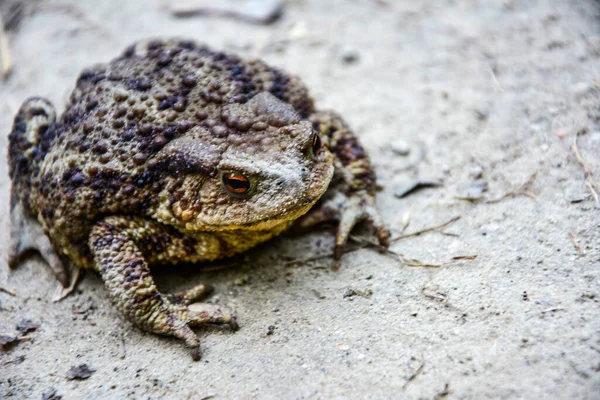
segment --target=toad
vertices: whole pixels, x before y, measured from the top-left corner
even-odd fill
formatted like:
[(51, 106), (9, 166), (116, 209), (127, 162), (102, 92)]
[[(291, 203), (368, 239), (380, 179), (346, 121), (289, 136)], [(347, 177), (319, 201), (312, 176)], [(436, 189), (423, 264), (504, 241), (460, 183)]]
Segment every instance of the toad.
[(245, 60), (187, 40), (148, 40), (128, 47), (118, 58), (82, 71), (64, 112), (58, 118), (54, 106), (42, 98), (30, 98), (21, 106), (9, 137), (9, 169), (12, 182), (11, 203), (12, 226), (9, 265), (15, 268), (24, 252), (35, 249), (42, 255), (61, 284), (68, 285), (70, 265), (97, 270), (118, 310), (142, 330), (180, 338), (190, 350), (194, 359), (200, 358), (199, 340), (191, 328), (206, 324), (219, 324), (237, 328), (234, 317), (225, 309), (211, 304), (193, 303), (207, 293), (208, 287), (201, 284), (178, 294), (159, 293), (148, 266), (155, 264), (201, 263), (238, 254), (283, 232), (295, 222), (306, 229), (326, 221), (338, 221), (334, 255), (339, 259), (353, 227), (360, 221), (369, 222), (382, 246), (388, 246), (388, 233), (375, 207), (376, 178), (367, 154), (343, 119), (334, 112), (317, 110), (304, 84), (296, 77), (257, 60)]

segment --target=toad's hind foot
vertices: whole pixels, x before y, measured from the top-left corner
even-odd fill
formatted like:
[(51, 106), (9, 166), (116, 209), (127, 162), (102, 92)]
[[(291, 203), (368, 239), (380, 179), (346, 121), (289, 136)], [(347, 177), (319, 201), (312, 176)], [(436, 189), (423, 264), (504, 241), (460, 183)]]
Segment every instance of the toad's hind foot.
[(234, 331), (239, 328), (237, 322), (230, 312), (222, 309), (217, 305), (202, 303), (197, 303), (186, 306), (172, 303), (161, 295), (161, 307), (155, 311), (157, 317), (152, 321), (153, 325), (151, 330), (156, 333), (173, 336), (184, 341), (185, 345), (189, 348), (193, 360), (196, 361), (201, 358), (200, 344), (197, 336), (191, 328), (206, 325), (216, 325), (227, 326)]
[(17, 267), (24, 256), (31, 252), (38, 252), (44, 259), (63, 288), (69, 287), (71, 274), (68, 268), (69, 264), (64, 262), (57, 254), (53, 248), (48, 236), (45, 234), (41, 225), (38, 221), (25, 214), (22, 206), (12, 195), (11, 198), (11, 221), (12, 223), (8, 259), (8, 265), (12, 269)]

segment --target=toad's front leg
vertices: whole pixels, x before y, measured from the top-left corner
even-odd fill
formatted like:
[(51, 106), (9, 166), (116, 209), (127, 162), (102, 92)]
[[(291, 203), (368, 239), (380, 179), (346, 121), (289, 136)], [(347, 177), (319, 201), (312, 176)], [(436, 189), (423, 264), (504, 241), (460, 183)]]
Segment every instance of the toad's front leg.
[(376, 189), (375, 174), (367, 155), (357, 138), (340, 116), (332, 112), (325, 111), (313, 114), (310, 118), (321, 138), (334, 155), (335, 174), (328, 190), (318, 205), (299, 221), (300, 227), (307, 228), (320, 223), (333, 220), (338, 221), (338, 226), (335, 245), (335, 258), (339, 259), (354, 226), (361, 221), (367, 221), (374, 229), (381, 246), (389, 247), (389, 233), (375, 205), (375, 193)]
[(149, 270), (149, 262), (196, 261), (203, 250), (211, 247), (210, 238), (203, 242), (188, 238), (167, 227), (151, 221), (135, 217), (111, 216), (97, 223), (93, 229), (89, 241), (90, 248), (94, 256), (95, 266), (100, 273), (110, 295), (120, 311), (131, 321), (143, 330), (159, 334), (174, 336), (183, 340), (190, 350), (194, 360), (200, 359), (200, 348), (198, 339), (191, 327), (207, 324), (229, 325), (233, 329), (238, 328), (235, 320), (230, 314), (213, 305), (207, 304), (194, 305), (193, 309), (187, 305), (207, 292), (207, 288), (201, 285), (177, 295), (166, 295), (159, 292)]

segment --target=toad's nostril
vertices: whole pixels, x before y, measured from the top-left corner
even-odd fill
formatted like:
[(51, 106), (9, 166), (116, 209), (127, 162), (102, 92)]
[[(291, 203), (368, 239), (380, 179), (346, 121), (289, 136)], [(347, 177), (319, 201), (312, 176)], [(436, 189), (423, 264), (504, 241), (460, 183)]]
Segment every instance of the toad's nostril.
[(279, 188), (283, 187), (285, 184), (285, 179), (283, 178), (279, 178), (275, 183)]

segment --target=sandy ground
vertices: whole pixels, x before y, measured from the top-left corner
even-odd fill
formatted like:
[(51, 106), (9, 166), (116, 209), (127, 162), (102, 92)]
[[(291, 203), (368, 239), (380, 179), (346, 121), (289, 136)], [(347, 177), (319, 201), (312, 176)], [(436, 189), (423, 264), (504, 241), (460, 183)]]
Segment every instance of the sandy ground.
[[(223, 270), (202, 272), (202, 267), (158, 271), (159, 285), (166, 291), (180, 290), (202, 280), (217, 287), (211, 301), (234, 308), (242, 328), (234, 334), (216, 329), (199, 330), (205, 352), (202, 361), (194, 363), (180, 342), (140, 332), (115, 312), (97, 275), (87, 272), (73, 295), (58, 303), (50, 302), (56, 283), (40, 259), (33, 258), (14, 271), (0, 265), (0, 287), (16, 291), (16, 297), (0, 291), (0, 334), (16, 335), (16, 325), (27, 318), (40, 326), (12, 349), (0, 353), (0, 398), (30, 399), (53, 393), (67, 399), (122, 398), (246, 399), (419, 398), (591, 399), (600, 397), (600, 211), (571, 148), (576, 136), (582, 158), (600, 183), (600, 3), (591, 0), (419, 1), (288, 1), (283, 18), (268, 27), (219, 17), (173, 18), (158, 1), (78, 1), (44, 2), (9, 37), (15, 70), (0, 86), (0, 257), (5, 261), (9, 227), (6, 146), (12, 119), (21, 102), (31, 95), (45, 95), (61, 109), (82, 67), (114, 57), (130, 42), (150, 36), (185, 36), (249, 57), (260, 57), (302, 77), (321, 107), (333, 108), (344, 114), (372, 155), (382, 186), (377, 203), (394, 236), (417, 231), (460, 217), (446, 228), (395, 242), (391, 250), (440, 268), (415, 267), (369, 248), (346, 254), (338, 271), (330, 258), (294, 264), (288, 261), (331, 252), (333, 230), (281, 237), (255, 250)], [(423, 189), (400, 199), (393, 194), (414, 178), (440, 179), (443, 186)], [(478, 177), (489, 186), (480, 201), (460, 200), (465, 183)], [(95, 372), (86, 380), (66, 380), (70, 367), (86, 363)], [(450, 262), (454, 256), (476, 255), (477, 259)]]

